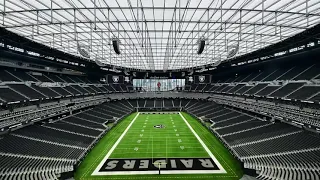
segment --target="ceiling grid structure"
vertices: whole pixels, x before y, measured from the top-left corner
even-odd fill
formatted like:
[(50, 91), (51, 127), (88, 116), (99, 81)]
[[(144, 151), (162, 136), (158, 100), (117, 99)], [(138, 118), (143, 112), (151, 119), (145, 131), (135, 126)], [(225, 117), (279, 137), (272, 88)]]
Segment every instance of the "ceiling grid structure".
[[(191, 69), (196, 66), (203, 66), (227, 59), (229, 48), (238, 44), (239, 50), (236, 56), (240, 56), (279, 42), (316, 25), (320, 23), (320, 0), (294, 0), (282, 1), (274, 0), (241, 0), (237, 1), (227, 0), (95, 0), (0, 0), (0, 26), (20, 35), (64, 52), (79, 56), (77, 48), (79, 44), (90, 53), (90, 61), (98, 60), (102, 63), (124, 68), (156, 71), (159, 70), (163, 71), (185, 69)], [(119, 39), (120, 43), (121, 54), (117, 54), (112, 50), (112, 39)], [(202, 54), (197, 54), (198, 42), (200, 38), (205, 39), (206, 44)]]

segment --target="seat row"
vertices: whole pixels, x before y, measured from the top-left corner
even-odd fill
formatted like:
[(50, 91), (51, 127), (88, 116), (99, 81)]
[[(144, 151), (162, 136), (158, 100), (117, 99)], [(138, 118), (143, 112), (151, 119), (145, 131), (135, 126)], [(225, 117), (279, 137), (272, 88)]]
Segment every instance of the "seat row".
[[(320, 138), (318, 135), (284, 123), (263, 121), (247, 114), (223, 107), (221, 105), (210, 102), (213, 104), (197, 102), (192, 108), (186, 109), (194, 115), (198, 117), (211, 117), (207, 121), (212, 123), (211, 128), (214, 133), (225, 142), (229, 149), (231, 149), (234, 153), (244, 164), (245, 168), (255, 169), (259, 174), (258, 179), (274, 180), (281, 179), (285, 180), (298, 179), (306, 179), (315, 180), (319, 179), (320, 158)], [(210, 110), (204, 110), (212, 108)]]
[(132, 112), (133, 107), (126, 106), (129, 104), (125, 99), (124, 101), (108, 102), (66, 117), (53, 121), (41, 124), (31, 125), (14, 131), (9, 134), (0, 137), (0, 179), (57, 179), (60, 173), (72, 171), (74, 166), (86, 153), (95, 141), (110, 128), (106, 125), (108, 121), (115, 118), (119, 119), (125, 115)]

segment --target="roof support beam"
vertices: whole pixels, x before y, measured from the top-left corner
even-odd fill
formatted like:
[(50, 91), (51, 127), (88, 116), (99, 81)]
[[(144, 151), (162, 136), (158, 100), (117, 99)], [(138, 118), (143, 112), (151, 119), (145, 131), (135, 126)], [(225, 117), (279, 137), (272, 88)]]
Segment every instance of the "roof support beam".
[[(245, 25), (249, 26), (253, 25), (258, 26), (269, 26), (273, 27), (277, 26), (278, 27), (280, 26), (284, 28), (307, 29), (306, 27), (302, 27), (297, 25), (296, 26), (292, 25), (280, 24), (274, 22), (272, 23), (261, 23), (255, 22), (257, 23), (243, 22), (241, 23), (237, 21), (230, 21), (228, 22), (222, 22), (223, 27), (226, 24)], [(74, 22), (68, 21), (70, 22), (56, 22), (52, 23), (48, 22), (38, 22), (37, 25), (41, 26), (60, 25), (60, 24), (67, 25), (74, 24)], [(218, 20), (216, 21), (210, 21), (209, 23), (206, 21), (182, 21), (182, 23), (201, 24), (212, 24), (212, 25), (222, 23)], [(14, 28), (29, 27), (34, 25), (36, 24), (21, 24), (17, 25), (6, 25), (5, 28), (9, 29)], [(169, 20), (144, 20), (144, 23), (170, 23), (173, 21)], [(118, 20), (112, 20), (114, 21), (110, 21), (110, 23), (136, 23), (136, 21), (132, 20), (122, 20), (116, 21)], [(94, 21), (81, 21), (79, 20), (75, 22), (77, 24), (88, 24), (90, 27), (90, 24), (94, 23)], [(191, 32), (189, 31), (198, 32), (205, 32), (208, 30), (206, 29), (202, 30), (198, 30), (194, 29), (196, 30), (180, 30), (180, 32)], [(150, 30), (145, 29), (143, 30), (138, 31), (140, 32), (151, 32), (154, 30)], [(107, 19), (106, 21), (100, 21), (96, 23), (108, 23)], [(136, 32), (136, 30), (127, 30), (125, 31), (132, 32)], [(113, 30), (118, 31), (118, 28)], [(158, 31), (160, 30), (155, 30)], [(171, 29), (170, 32), (172, 31)]]
[[(94, 9), (99, 10), (105, 10), (109, 9), (112, 10), (118, 10), (122, 9), (123, 10), (134, 10), (141, 9), (141, 7), (109, 7), (105, 6), (107, 7), (89, 7), (69, 8), (56, 8), (52, 9), (52, 11), (73, 11), (74, 9), (79, 10), (90, 10), (94, 11)], [(217, 11), (215, 10), (230, 11), (238, 11), (241, 9), (235, 8), (224, 8), (216, 7), (218, 8), (212, 7), (204, 7), (206, 8), (198, 7), (180, 7), (180, 10), (196, 10), (203, 11), (212, 10)], [(274, 13), (276, 12), (280, 14), (301, 15), (305, 16), (307, 14), (303, 12), (294, 12), (277, 10), (272, 10), (264, 9), (263, 12), (266, 13)], [(51, 11), (51, 7), (47, 9), (45, 8), (41, 9), (31, 9), (25, 10), (9, 11), (5, 12), (8, 14), (19, 13), (42, 11), (41, 12), (47, 11)], [(255, 9), (250, 9), (242, 8), (241, 10), (244, 12), (259, 12), (259, 13), (263, 10)], [(163, 10), (163, 7), (147, 7), (143, 6), (143, 9), (148, 10)], [(309, 13), (308, 15), (312, 16), (316, 16), (320, 17), (320, 13)], [(168, 10), (175, 10), (176, 7), (165, 7), (167, 11)]]

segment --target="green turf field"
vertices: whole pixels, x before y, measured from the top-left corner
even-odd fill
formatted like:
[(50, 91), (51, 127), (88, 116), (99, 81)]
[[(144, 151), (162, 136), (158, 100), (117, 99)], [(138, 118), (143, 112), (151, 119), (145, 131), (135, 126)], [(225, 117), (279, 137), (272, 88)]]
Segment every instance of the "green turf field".
[[(87, 156), (76, 171), (75, 178), (78, 179), (153, 179), (155, 178), (166, 179), (240, 179), (242, 172), (240, 165), (216, 138), (200, 123), (197, 120), (185, 113), (177, 114), (140, 114), (134, 113), (123, 120), (102, 138), (92, 151)], [(107, 159), (112, 165), (111, 160), (123, 160), (124, 162), (136, 162), (135, 167), (139, 166), (140, 159), (148, 159), (149, 163), (161, 162), (160, 171), (161, 175), (156, 171), (148, 169), (150, 167), (158, 169), (160, 164), (154, 164), (150, 166), (145, 171), (138, 170), (134, 171), (129, 169), (118, 171), (114, 175), (111, 171), (103, 172), (99, 170), (103, 167)], [(203, 170), (195, 171), (194, 166), (180, 170), (164, 169), (173, 166), (172, 161), (179, 162), (183, 165), (190, 165), (191, 158), (195, 158), (194, 165), (196, 164), (197, 158), (202, 159), (202, 158), (211, 159), (215, 162), (215, 167), (219, 165), (218, 170)]]

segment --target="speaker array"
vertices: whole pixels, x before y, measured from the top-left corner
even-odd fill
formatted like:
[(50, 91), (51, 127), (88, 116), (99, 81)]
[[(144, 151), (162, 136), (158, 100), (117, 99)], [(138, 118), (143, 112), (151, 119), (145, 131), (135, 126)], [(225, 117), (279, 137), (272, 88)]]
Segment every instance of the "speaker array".
[(227, 57), (228, 58), (234, 57), (237, 53), (239, 49), (239, 45), (238, 44), (236, 45), (230, 46), (228, 47), (229, 51)]
[(198, 43), (198, 49), (197, 54), (202, 54), (203, 51), (205, 46), (205, 41), (206, 40), (200, 39)]
[(84, 56), (82, 57), (90, 58), (90, 54), (82, 47), (78, 44), (77, 43), (77, 47), (79, 54), (80, 52), (80, 55)]
[(120, 54), (119, 41), (120, 43), (119, 39), (113, 39), (112, 42), (113, 48), (116, 54)]

